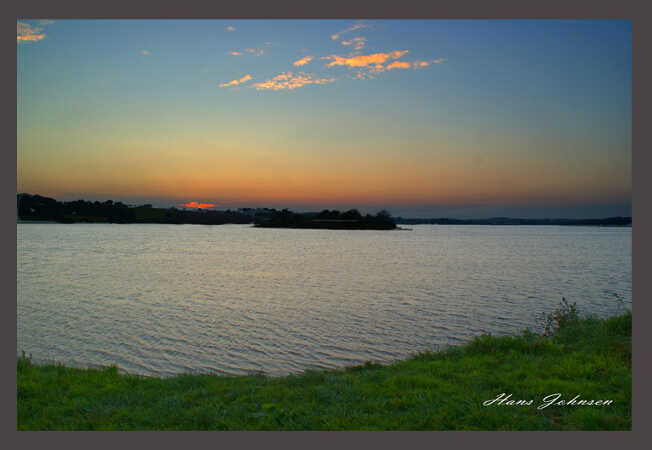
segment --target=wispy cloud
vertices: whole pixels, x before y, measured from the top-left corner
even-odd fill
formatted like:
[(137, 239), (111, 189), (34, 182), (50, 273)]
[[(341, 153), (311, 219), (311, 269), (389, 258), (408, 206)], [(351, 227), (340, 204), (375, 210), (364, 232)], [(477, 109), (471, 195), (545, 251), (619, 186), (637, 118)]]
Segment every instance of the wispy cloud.
[(387, 70), (391, 70), (397, 68), (406, 69), (410, 67), (410, 65), (408, 62), (400, 61), (395, 61), (385, 67)]
[(375, 75), (394, 69), (407, 69), (411, 67), (416, 69), (443, 62), (445, 59), (441, 58), (430, 61), (421, 60), (417, 60), (410, 62), (397, 60), (410, 52), (407, 50), (397, 50), (392, 52), (368, 54), (368, 55), (354, 55), (345, 56), (333, 55), (321, 57), (321, 59), (330, 60), (326, 67), (343, 66), (358, 69), (354, 78), (359, 79), (367, 79), (374, 78)]
[(443, 58), (439, 58), (431, 61), (420, 60), (416, 60), (412, 62), (412, 67), (416, 69), (419, 68), (430, 66), (432, 64), (438, 64), (447, 61)]
[[(264, 49), (252, 48), (245, 48), (244, 51), (254, 56), (260, 56), (264, 54)], [(233, 56), (237, 56), (244, 55), (242, 51), (232, 51), (228, 53)]]
[(253, 55), (254, 56), (260, 56), (264, 54), (264, 49), (250, 48), (246, 48), (245, 51)]
[[(407, 54), (410, 50), (399, 50), (361, 55), (359, 51), (366, 46), (367, 37), (357, 36), (346, 40), (340, 40), (341, 45), (351, 46), (355, 51), (343, 56), (333, 54), (329, 56), (323, 56), (318, 59), (328, 60), (326, 67), (331, 68), (338, 66), (356, 70), (357, 74), (353, 78), (362, 79), (374, 78), (377, 74), (396, 69), (408, 69), (412, 67), (416, 69), (443, 62), (445, 59), (407, 61), (399, 60)], [(291, 90), (311, 84), (326, 84), (334, 82), (337, 78), (314, 73), (307, 73), (303, 72), (295, 73), (287, 71), (266, 80), (252, 84), (248, 86), (257, 90)], [(342, 34), (372, 26), (364, 23), (357, 23), (331, 36), (332, 40), (338, 40)], [(264, 55), (264, 50), (259, 48), (247, 48), (241, 51), (230, 51), (231, 55), (238, 56), (247, 53), (256, 56)], [(226, 83), (219, 84), (220, 87), (236, 86), (252, 79), (249, 74)], [(317, 57), (311, 56), (305, 56), (292, 62), (293, 67), (301, 67), (313, 61)], [(272, 43), (265, 42), (266, 47)]]
[(17, 42), (34, 42), (39, 41), (45, 38), (45, 33), (42, 34), (43, 28), (39, 27), (34, 27), (28, 23), (22, 22), (17, 22)]
[(408, 50), (404, 50), (400, 51), (396, 51), (385, 53), (377, 53), (366, 55), (361, 55), (348, 57), (344, 57), (336, 55), (322, 57), (321, 59), (332, 60), (327, 66), (330, 67), (341, 65), (341, 66), (356, 67), (364, 67), (381, 64), (390, 59), (397, 59), (408, 53)]
[(139, 52), (143, 55), (147, 56), (151, 54), (148, 50), (142, 50)]
[(223, 87), (236, 86), (242, 83), (244, 83), (252, 79), (252, 77), (248, 74), (239, 79), (235, 79), (229, 82), (225, 83), (219, 84), (220, 87)]
[(307, 56), (293, 62), (293, 65), (296, 66), (302, 66), (308, 63), (313, 60), (313, 57), (311, 56)]
[(344, 41), (344, 40), (340, 41), (341, 44), (346, 46), (353, 45), (355, 50), (361, 50), (365, 46), (367, 38), (363, 37), (355, 37), (348, 41)]
[(284, 72), (264, 82), (254, 84), (253, 87), (257, 90), (290, 90), (310, 84), (326, 84), (335, 81), (335, 77), (327, 78), (320, 78), (315, 74), (308, 74), (301, 72), (297, 74), (293, 74), (292, 72)]
[(342, 34), (345, 34), (362, 28), (366, 28), (371, 26), (372, 25), (361, 23), (356, 23), (350, 27), (335, 34), (331, 35), (331, 40), (335, 40), (339, 39)]
[(40, 20), (39, 23), (41, 25), (50, 25), (55, 23), (55, 21), (54, 20), (46, 19), (42, 19), (44, 20)]
[(232, 26), (228, 26), (224, 29), (226, 29), (226, 31), (232, 32), (236, 31), (236, 28)]
[(445, 59), (441, 58), (430, 61), (422, 60), (416, 60), (411, 62), (403, 61), (396, 61), (410, 51), (406, 50), (400, 50), (388, 52), (382, 52), (364, 55), (359, 54), (362, 49), (366, 46), (367, 38), (360, 36), (353, 37), (347, 40), (341, 39), (342, 35), (348, 33), (364, 28), (371, 27), (371, 25), (359, 22), (330, 36), (332, 40), (340, 40), (340, 43), (345, 46), (352, 46), (355, 51), (346, 56), (333, 55), (320, 57), (319, 59), (330, 60), (326, 67), (343, 66), (349, 68), (357, 69), (356, 74), (353, 78), (362, 79), (374, 78), (376, 74), (395, 69), (407, 69), (411, 67), (415, 69), (426, 67), (432, 64), (437, 64), (445, 61)]

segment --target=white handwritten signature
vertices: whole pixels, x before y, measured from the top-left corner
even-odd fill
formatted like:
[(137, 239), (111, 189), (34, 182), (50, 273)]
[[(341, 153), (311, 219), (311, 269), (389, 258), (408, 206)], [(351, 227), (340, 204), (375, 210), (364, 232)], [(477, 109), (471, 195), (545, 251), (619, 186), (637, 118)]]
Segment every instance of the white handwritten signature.
[[(612, 404), (614, 400), (604, 399), (606, 400), (581, 399), (580, 393), (569, 400), (564, 400), (561, 393), (555, 393), (543, 397), (538, 405), (537, 409), (544, 409), (551, 406), (607, 406)], [(535, 403), (534, 399), (512, 399), (512, 394), (501, 393), (496, 398), (484, 401), (483, 406), (499, 405), (502, 406), (531, 406)]]

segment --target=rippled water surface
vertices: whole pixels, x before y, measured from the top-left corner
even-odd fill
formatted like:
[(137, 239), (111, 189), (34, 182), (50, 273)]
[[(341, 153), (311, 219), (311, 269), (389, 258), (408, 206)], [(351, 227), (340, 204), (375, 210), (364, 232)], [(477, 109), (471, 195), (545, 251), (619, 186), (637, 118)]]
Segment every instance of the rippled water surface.
[(34, 360), (53, 360), (72, 366), (118, 365), (124, 372), (163, 376), (186, 372), (221, 372), (238, 374), (259, 371), (278, 376), (311, 368), (338, 368), (366, 361), (387, 362), (442, 345), (459, 343), (484, 332), (502, 334), (536, 326), (538, 316), (555, 308), (563, 295), (581, 310), (603, 316), (618, 312), (621, 307), (614, 293), (631, 306), (631, 228), (532, 226), (413, 226), (411, 231), (361, 231), (260, 229), (244, 226), (73, 224), (17, 224), (17, 350), (33, 354)]

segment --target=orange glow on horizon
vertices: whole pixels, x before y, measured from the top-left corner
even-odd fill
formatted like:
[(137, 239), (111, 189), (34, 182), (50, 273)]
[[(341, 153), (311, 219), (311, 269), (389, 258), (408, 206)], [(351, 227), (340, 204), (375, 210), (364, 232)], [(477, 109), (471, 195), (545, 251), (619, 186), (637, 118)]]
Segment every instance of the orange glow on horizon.
[(192, 201), (183, 205), (183, 206), (191, 208), (196, 208), (203, 209), (213, 207), (217, 206), (215, 204), (205, 203), (200, 203)]

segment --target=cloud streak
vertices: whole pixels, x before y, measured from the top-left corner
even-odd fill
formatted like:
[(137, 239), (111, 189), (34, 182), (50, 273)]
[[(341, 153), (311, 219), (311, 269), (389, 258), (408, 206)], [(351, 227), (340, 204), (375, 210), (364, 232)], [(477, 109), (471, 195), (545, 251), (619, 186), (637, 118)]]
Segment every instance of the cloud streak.
[(225, 83), (219, 84), (220, 87), (225, 87), (236, 86), (242, 83), (244, 83), (252, 79), (252, 77), (248, 74), (239, 79), (235, 79), (229, 82)]
[[(408, 53), (408, 50), (395, 50), (397, 51), (376, 53), (364, 55), (354, 55), (345, 56), (333, 55), (321, 57), (320, 59), (329, 60), (327, 67), (341, 66), (358, 69), (357, 73), (353, 78), (360, 79), (372, 79), (376, 75), (383, 72), (395, 69), (407, 69), (411, 67), (415, 69), (426, 67), (432, 64), (436, 64), (446, 61), (443, 57), (432, 61), (418, 60), (410, 62), (397, 60)], [(345, 45), (353, 44), (352, 40)]]
[(310, 84), (327, 84), (335, 81), (335, 77), (328, 78), (324, 77), (320, 78), (315, 74), (309, 74), (302, 72), (295, 74), (291, 72), (284, 72), (264, 82), (254, 84), (253, 87), (257, 90), (292, 90)]
[[(254, 56), (260, 56), (264, 54), (264, 49), (252, 48), (245, 48), (244, 51)], [(230, 51), (229, 54), (233, 56), (237, 56), (244, 55), (242, 51)]]
[(42, 33), (43, 28), (39, 27), (33, 27), (29, 24), (24, 22), (17, 22), (17, 42), (34, 42), (39, 41), (45, 38), (45, 33)]
[(313, 57), (311, 56), (307, 56), (305, 57), (293, 62), (293, 65), (296, 66), (302, 66), (308, 63), (313, 60)]
[(147, 56), (151, 54), (148, 50), (142, 50), (139, 52), (143, 55)]
[(355, 37), (348, 41), (343, 40), (339, 43), (346, 46), (353, 45), (355, 50), (361, 50), (366, 44), (366, 40), (368, 40), (364, 37)]
[[(331, 68), (339, 66), (351, 69), (357, 69), (357, 74), (353, 78), (362, 79), (373, 78), (377, 74), (396, 69), (422, 68), (445, 61), (445, 59), (404, 61), (400, 59), (410, 52), (406, 50), (399, 50), (361, 55), (359, 51), (366, 46), (367, 37), (356, 36), (346, 40), (340, 40), (341, 45), (353, 47), (354, 51), (345, 56), (335, 55), (323, 56), (318, 59), (327, 60), (326, 67)], [(291, 90), (311, 84), (326, 84), (334, 82), (336, 78), (313, 73), (307, 73), (303, 72), (295, 73), (287, 71), (260, 82), (247, 86), (259, 90)], [(341, 35), (372, 26), (364, 23), (357, 23), (331, 36), (333, 40), (340, 39)], [(231, 56), (239, 56), (245, 52), (255, 56), (262, 56), (265, 50), (257, 48), (247, 48), (241, 51), (230, 51)], [(251, 75), (245, 75), (244, 77), (220, 84), (220, 87), (236, 86), (252, 79)], [(293, 67), (302, 67), (314, 60), (315, 56), (304, 56), (292, 62)]]
[(227, 26), (225, 29), (226, 31), (231, 32), (235, 32), (236, 30), (236, 28), (232, 26)]
[(403, 50), (401, 51), (396, 51), (385, 53), (374, 53), (374, 54), (345, 57), (333, 55), (320, 58), (332, 61), (326, 65), (329, 67), (337, 66), (360, 67), (364, 67), (381, 64), (391, 59), (397, 59), (408, 53), (408, 50)]
[(342, 34), (345, 34), (362, 28), (366, 28), (372, 26), (367, 24), (361, 23), (357, 23), (346, 29), (332, 35), (331, 36), (331, 40), (335, 40), (339, 39)]
[(386, 66), (386, 70), (391, 70), (396, 68), (405, 69), (409, 68), (410, 64), (408, 62), (400, 61), (395, 61), (390, 64)]

